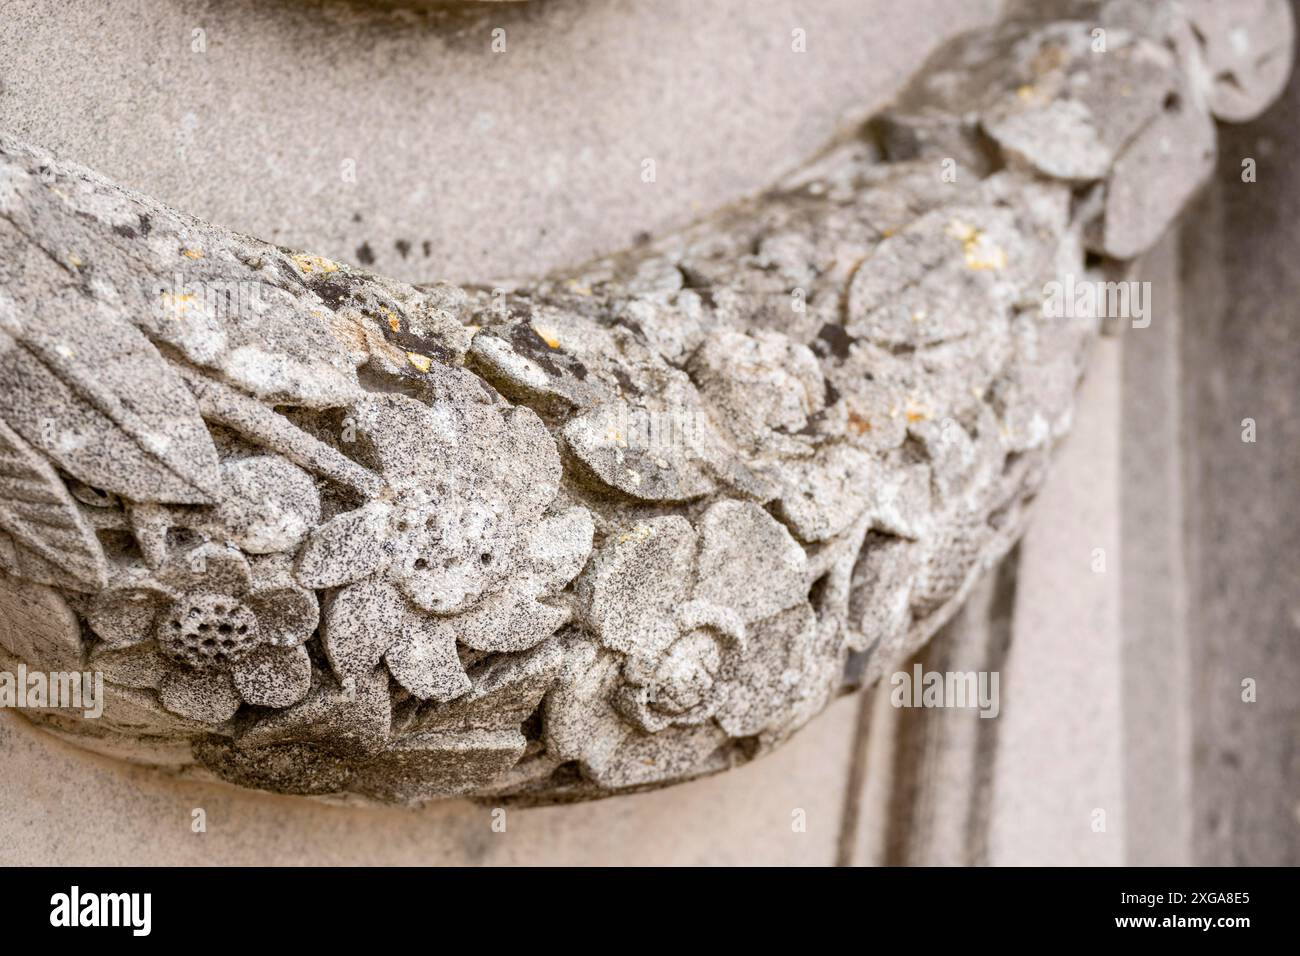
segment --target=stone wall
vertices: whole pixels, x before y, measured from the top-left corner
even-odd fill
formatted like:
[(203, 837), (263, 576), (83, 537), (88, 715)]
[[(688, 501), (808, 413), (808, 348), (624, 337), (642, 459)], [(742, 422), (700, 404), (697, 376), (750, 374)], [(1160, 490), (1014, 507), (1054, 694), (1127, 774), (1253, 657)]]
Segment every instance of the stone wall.
[[(799, 0), (793, 3), (770, 0), (552, 0), (428, 12), (385, 10), (367, 2), (252, 0), (119, 0), (108, 17), (100, 0), (23, 0), (8, 4), (0, 28), (0, 127), (212, 223), (411, 281), (542, 273), (632, 244), (639, 235), (678, 227), (717, 206), (765, 187), (809, 157), (847, 121), (875, 113), (944, 38), (992, 20), (998, 0)], [(641, 180), (644, 159), (656, 161), (655, 183)], [(792, 50), (795, 30), (804, 31), (807, 53)], [(496, 29), (503, 30), (504, 51), (493, 52)]]

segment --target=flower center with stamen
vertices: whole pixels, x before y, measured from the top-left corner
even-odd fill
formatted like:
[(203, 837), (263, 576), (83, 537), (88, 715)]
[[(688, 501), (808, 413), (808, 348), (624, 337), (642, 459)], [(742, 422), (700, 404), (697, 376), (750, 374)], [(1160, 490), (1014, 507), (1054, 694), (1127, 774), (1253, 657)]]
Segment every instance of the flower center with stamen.
[(224, 667), (242, 660), (260, 641), (258, 621), (252, 610), (237, 599), (222, 594), (191, 594), (178, 599), (159, 623), (157, 640), (164, 653), (176, 660), (200, 668)]

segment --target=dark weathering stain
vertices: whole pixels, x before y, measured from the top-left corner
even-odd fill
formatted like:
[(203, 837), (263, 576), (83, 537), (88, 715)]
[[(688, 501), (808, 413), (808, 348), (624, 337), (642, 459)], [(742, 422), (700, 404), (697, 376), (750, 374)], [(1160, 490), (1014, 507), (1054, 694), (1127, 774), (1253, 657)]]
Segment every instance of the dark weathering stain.
[(839, 391), (827, 377), (824, 382), (824, 398), (823, 402), (824, 406), (828, 408), (836, 403), (841, 396)]
[(635, 320), (619, 314), (612, 322), (613, 325), (621, 326), (629, 330), (643, 342), (649, 341), (646, 334), (640, 323)]
[(853, 339), (842, 326), (828, 323), (822, 326), (818, 334), (818, 339), (824, 343), (832, 355), (841, 360), (848, 359)]
[(352, 305), (360, 308), (363, 313), (377, 322), (385, 329), (389, 328), (389, 317), (376, 315), (372, 309), (368, 307), (376, 298), (372, 294), (371, 280), (363, 273), (351, 273), (341, 270), (335, 273), (313, 274), (310, 278), (310, 282), (305, 283), (328, 307), (336, 311), (344, 305)]
[(411, 246), (410, 242), (404, 239), (399, 239), (395, 241), (394, 245), (397, 251), (403, 260), (407, 258), (411, 250)]
[(149, 214), (139, 214), (138, 219), (137, 226), (134, 228), (124, 225), (117, 225), (113, 227), (113, 231), (117, 234), (128, 239), (134, 239), (138, 237), (147, 237), (153, 228)]
[(326, 277), (312, 284), (311, 288), (329, 308), (337, 311), (343, 303), (354, 299), (353, 290), (354, 285), (360, 284), (360, 280), (356, 280), (342, 273), (337, 273)]
[(139, 214), (136, 227), (120, 224), (111, 227), (114, 233), (128, 239), (134, 239), (138, 237), (147, 237), (152, 229), (151, 219), (148, 214)]
[(436, 339), (418, 335), (410, 331), (409, 325), (405, 317), (399, 317), (399, 328), (395, 331), (389, 323), (367, 312), (378, 324), (385, 339), (405, 351), (436, 358), (445, 363), (451, 363), (454, 358), (453, 351)]
[[(299, 273), (284, 259), (276, 257), (272, 263), (276, 270), (287, 285), (294, 287), (307, 288), (306, 278)], [(295, 255), (295, 250), (287, 247), (277, 246), (276, 248), (286, 256)]]
[(517, 354), (529, 359), (551, 375), (560, 376), (568, 375), (585, 381), (589, 372), (580, 360), (551, 348), (528, 322), (520, 322), (502, 331), (502, 337), (506, 339)]
[(359, 263), (366, 266), (372, 265), (375, 261), (375, 257), (373, 251), (368, 242), (363, 242), (356, 250), (356, 255)]
[(640, 396), (643, 392), (634, 382), (625, 370), (616, 364), (613, 368), (613, 373), (625, 393), (634, 396)]

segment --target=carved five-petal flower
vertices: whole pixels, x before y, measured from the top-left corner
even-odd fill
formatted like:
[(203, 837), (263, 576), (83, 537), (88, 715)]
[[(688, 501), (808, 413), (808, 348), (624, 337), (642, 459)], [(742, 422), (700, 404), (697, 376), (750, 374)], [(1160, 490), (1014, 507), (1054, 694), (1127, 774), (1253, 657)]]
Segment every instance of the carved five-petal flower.
[(163, 704), (175, 714), (209, 723), (221, 723), (233, 716), (242, 701), (259, 706), (286, 707), (302, 699), (310, 685), (311, 663), (303, 644), (312, 636), (319, 618), (315, 595), (291, 581), (286, 562), (275, 558), (257, 559), (255, 565), (233, 548), (209, 543), (173, 553), (156, 572), (129, 572), (119, 583), (96, 596), (88, 612), (89, 625), (103, 643), (92, 651), (91, 663), (111, 681), (129, 687), (157, 689)]
[(812, 703), (823, 704), (841, 663), (838, 643), (826, 637), (807, 598), (808, 572), (805, 553), (782, 525), (754, 503), (726, 500), (710, 506), (694, 527), (679, 515), (652, 519), (608, 537), (579, 583), (596, 640), (579, 639), (568, 652), (574, 664), (563, 671), (547, 708), (547, 749), (562, 759), (577, 759), (604, 786), (631, 786), (645, 781), (646, 735), (670, 734), (684, 759), (707, 761), (727, 739), (787, 733)]
[(400, 395), (375, 396), (357, 406), (358, 425), (392, 496), (335, 517), (313, 533), (298, 560), (297, 579), (308, 588), (342, 588), (327, 606), (323, 630), (324, 647), (334, 669), (345, 683), (364, 678), (382, 658), (393, 676), (418, 699), (446, 701), (464, 694), (471, 687), (458, 653), (458, 643), (479, 652), (519, 652), (538, 645), (568, 619), (568, 609), (539, 601), (562, 588), (580, 571), (590, 551), (594, 525), (583, 507), (542, 517), (559, 489), (560, 462), (553, 440), (533, 411), (490, 404), (477, 386), (468, 394), (453, 381), (446, 399), (431, 406)]

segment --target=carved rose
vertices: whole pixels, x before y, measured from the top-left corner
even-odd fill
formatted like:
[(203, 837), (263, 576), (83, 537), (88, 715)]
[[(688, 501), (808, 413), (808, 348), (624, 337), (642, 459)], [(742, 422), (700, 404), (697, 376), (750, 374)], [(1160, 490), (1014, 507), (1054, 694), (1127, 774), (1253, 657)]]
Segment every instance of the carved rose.
[(783, 736), (807, 719), (830, 691), (840, 664), (840, 642), (820, 626), (808, 601), (806, 556), (787, 530), (755, 503), (724, 500), (708, 508), (696, 527), (678, 516), (651, 519), (607, 540), (582, 578), (579, 591), (588, 602), (587, 619), (597, 639), (576, 641), (568, 654), (575, 663), (563, 672), (547, 708), (547, 748), (561, 759), (578, 759), (602, 786), (634, 786), (663, 771), (663, 761), (687, 762), (673, 772), (704, 772), (729, 738)]
[(273, 558), (259, 559), (255, 565), (233, 548), (211, 543), (173, 554), (154, 572), (127, 572), (119, 582), (95, 597), (87, 614), (91, 628), (103, 643), (92, 652), (91, 662), (109, 680), (128, 687), (156, 689), (164, 706), (177, 715), (209, 723), (221, 723), (233, 716), (241, 702), (281, 709), (302, 699), (310, 686), (311, 662), (303, 645), (312, 635), (319, 619), (316, 596), (292, 582), (286, 561)]
[(457, 644), (481, 652), (519, 652), (536, 646), (569, 619), (569, 610), (539, 600), (560, 590), (580, 571), (590, 551), (593, 528), (590, 516), (582, 507), (543, 516), (559, 490), (560, 462), (553, 440), (534, 411), (497, 404), (479, 384), (451, 376), (431, 406), (402, 395), (377, 395), (355, 407), (357, 426), (376, 467), (388, 484), (390, 496), (333, 518), (311, 535), (300, 557), (296, 576), (305, 587), (343, 587), (328, 606), (323, 629), (324, 645), (332, 665), (344, 683), (366, 676), (382, 658), (393, 676), (418, 699), (447, 701), (470, 689)]
[(688, 602), (678, 614), (678, 622), (684, 633), (659, 655), (639, 655), (629, 658), (623, 665), (623, 685), (616, 694), (615, 705), (622, 715), (647, 732), (657, 732), (673, 725), (689, 726), (709, 720), (717, 711), (720, 697), (718, 684), (724, 679), (724, 657), (730, 653), (743, 654), (745, 647), (745, 625), (734, 611), (702, 602)]

